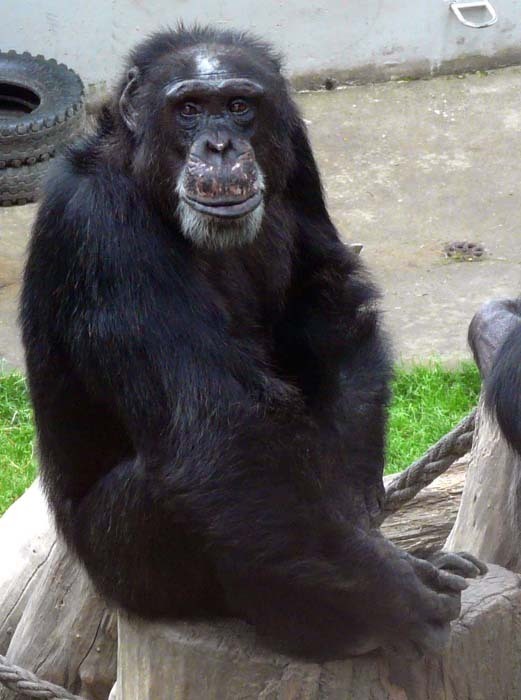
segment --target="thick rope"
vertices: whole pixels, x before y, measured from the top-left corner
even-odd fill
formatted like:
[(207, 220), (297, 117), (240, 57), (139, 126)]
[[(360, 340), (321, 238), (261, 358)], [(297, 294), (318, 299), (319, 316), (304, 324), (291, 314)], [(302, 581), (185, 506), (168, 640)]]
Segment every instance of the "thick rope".
[(450, 432), (443, 437), (418, 460), (397, 476), (387, 488), (384, 510), (384, 518), (399, 510), (404, 504), (416, 496), (420, 491), (448, 469), (454, 461), (468, 452), (472, 445), (476, 414), (475, 409)]
[[(472, 444), (476, 413), (476, 409), (449, 433), (442, 438), (420, 458), (392, 481), (387, 490), (384, 511), (384, 518), (399, 510), (407, 502), (413, 498), (426, 486), (447, 470), (454, 461), (468, 452)], [(0, 682), (15, 692), (29, 698), (43, 698), (49, 700), (84, 700), (79, 696), (73, 695), (63, 688), (40, 679), (34, 674), (10, 663), (5, 657), (0, 656)]]
[(34, 674), (17, 666), (10, 663), (5, 657), (0, 655), (0, 682), (14, 692), (30, 698), (43, 698), (49, 700), (85, 700), (79, 696), (73, 695), (63, 688), (40, 679)]

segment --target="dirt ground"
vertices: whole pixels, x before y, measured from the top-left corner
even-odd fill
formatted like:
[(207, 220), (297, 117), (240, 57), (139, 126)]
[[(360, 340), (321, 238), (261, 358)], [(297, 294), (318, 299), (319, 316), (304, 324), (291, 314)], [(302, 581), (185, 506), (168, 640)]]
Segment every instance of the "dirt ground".
[[(363, 257), (382, 288), (386, 322), (394, 339), (398, 359), (417, 360), (437, 356), (450, 363), (467, 356), (466, 333), (471, 316), (485, 299), (516, 295), (521, 288), (521, 226), (519, 214), (521, 202), (521, 66), (488, 73), (352, 87), (298, 96), (323, 176), (330, 210), (345, 240), (364, 243)], [(0, 209), (0, 354), (9, 366), (23, 366), (16, 320), (17, 299), (25, 248), (36, 205), (28, 206)], [(484, 245), (487, 252), (480, 262), (455, 262), (443, 254), (444, 244), (453, 241), (473, 241)]]

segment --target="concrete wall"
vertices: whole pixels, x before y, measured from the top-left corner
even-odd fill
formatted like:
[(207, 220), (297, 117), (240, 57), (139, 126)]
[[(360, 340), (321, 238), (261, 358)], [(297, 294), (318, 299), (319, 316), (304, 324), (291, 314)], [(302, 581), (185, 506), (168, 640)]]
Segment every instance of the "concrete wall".
[(87, 85), (110, 85), (117, 74), (122, 57), (128, 48), (149, 32), (167, 24), (174, 25), (179, 19), (249, 29), (271, 40), (287, 57), (287, 71), (299, 86), (317, 86), (329, 75), (342, 81), (416, 76), (521, 62), (521, 0), (492, 0), (500, 20), (492, 29), (476, 30), (463, 27), (449, 10), (448, 0), (315, 0), (307, 3), (297, 0), (81, 0), (0, 0), (0, 49), (26, 50), (62, 60), (78, 71)]

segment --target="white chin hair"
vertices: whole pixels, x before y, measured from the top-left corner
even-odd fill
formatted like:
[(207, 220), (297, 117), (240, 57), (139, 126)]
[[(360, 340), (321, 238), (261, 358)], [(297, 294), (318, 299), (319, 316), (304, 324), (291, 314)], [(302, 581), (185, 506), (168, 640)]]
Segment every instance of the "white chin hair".
[(197, 246), (216, 250), (243, 246), (252, 242), (256, 237), (261, 227), (264, 211), (264, 206), (262, 201), (255, 210), (237, 219), (224, 219), (204, 214), (196, 211), (180, 197), (177, 213), (183, 234)]

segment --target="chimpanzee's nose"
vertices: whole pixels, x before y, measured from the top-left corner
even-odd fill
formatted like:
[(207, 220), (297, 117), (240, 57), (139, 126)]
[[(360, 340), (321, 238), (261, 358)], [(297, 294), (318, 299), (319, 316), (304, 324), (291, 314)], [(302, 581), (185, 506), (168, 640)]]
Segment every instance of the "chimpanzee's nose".
[(232, 143), (231, 138), (227, 135), (222, 134), (218, 134), (207, 138), (206, 145), (207, 148), (210, 152), (223, 154), (232, 147)]

